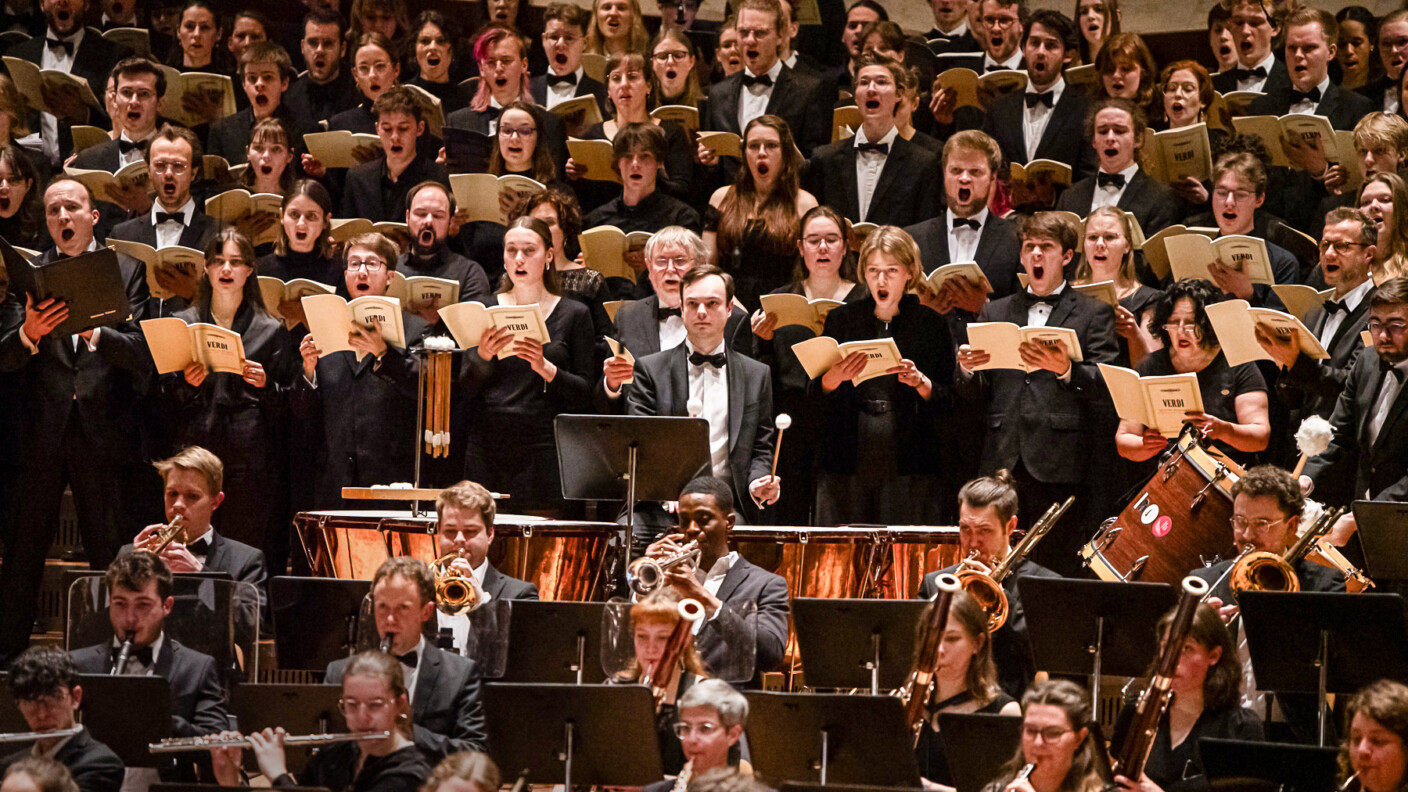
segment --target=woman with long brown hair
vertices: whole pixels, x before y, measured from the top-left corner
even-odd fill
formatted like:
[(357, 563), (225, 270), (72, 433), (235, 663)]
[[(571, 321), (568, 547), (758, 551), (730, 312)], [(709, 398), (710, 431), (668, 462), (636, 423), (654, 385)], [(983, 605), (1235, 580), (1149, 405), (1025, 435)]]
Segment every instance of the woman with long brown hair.
[(1079, 43), (1076, 56), (1071, 65), (1093, 63), (1104, 44), (1121, 31), (1121, 14), (1118, 0), (1076, 0), (1073, 17), (1077, 25)]
[(1152, 54), (1141, 37), (1134, 33), (1117, 33), (1107, 40), (1096, 55), (1094, 65), (1100, 77), (1100, 92), (1102, 96), (1128, 99), (1144, 110), (1150, 118), (1158, 112), (1159, 97), (1156, 91), (1157, 66)]
[(643, 17), (638, 0), (593, 0), (591, 23), (587, 32), (585, 52), (607, 56), (622, 54), (626, 52), (646, 53), (649, 42), (649, 35), (643, 23)]
[[(1354, 792), (1399, 792), (1408, 787), (1408, 687), (1399, 682), (1384, 679), (1371, 684), (1356, 693), (1348, 705), (1349, 733), (1340, 755), (1339, 764), (1346, 783), (1342, 788)], [(1348, 783), (1351, 775), (1354, 783)]]
[(663, 28), (656, 37), (651, 46), (652, 67), (656, 78), (654, 97), (656, 105), (681, 105), (697, 108), (705, 96), (698, 71), (698, 52), (691, 38), (675, 28)]
[(711, 250), (714, 262), (734, 277), (737, 298), (749, 312), (759, 309), (759, 296), (786, 284), (794, 268), (801, 216), (818, 204), (816, 198), (799, 186), (803, 162), (787, 123), (778, 116), (764, 115), (750, 121), (743, 135), (745, 167), (739, 169), (734, 184), (715, 191), (709, 201), (710, 209), (706, 214), (704, 240)]
[[(998, 777), (984, 788), (984, 792), (1102, 792), (1104, 783), (1096, 769), (1097, 756), (1087, 724), (1092, 720), (1093, 711), (1089, 694), (1077, 684), (1064, 680), (1049, 680), (1035, 684), (1022, 698), (1023, 728), (1021, 744), (1013, 758), (1004, 766)], [(1018, 774), (1029, 764), (1034, 766), (1026, 780), (1016, 781)]]

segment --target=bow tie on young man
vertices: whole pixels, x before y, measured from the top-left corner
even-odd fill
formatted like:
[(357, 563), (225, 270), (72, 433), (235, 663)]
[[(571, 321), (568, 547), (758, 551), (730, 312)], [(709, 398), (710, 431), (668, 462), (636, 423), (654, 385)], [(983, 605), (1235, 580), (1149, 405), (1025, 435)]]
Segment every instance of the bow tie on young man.
[(49, 49), (63, 49), (66, 55), (70, 57), (73, 56), (75, 49), (75, 43), (70, 40), (62, 40), (50, 38), (46, 38), (46, 44)]
[(1322, 96), (1319, 86), (1310, 89), (1309, 91), (1303, 92), (1293, 89), (1289, 90), (1290, 102), (1291, 105), (1307, 102), (1319, 103)]
[(954, 217), (952, 221), (952, 228), (956, 230), (965, 226), (970, 228), (975, 231), (980, 230), (981, 226), (977, 219), (969, 218)]
[(172, 213), (156, 211), (156, 222), (158, 225), (166, 222), (175, 222), (185, 226), (185, 216), (183, 212), (176, 212)]
[(1037, 304), (1045, 304), (1053, 307), (1060, 301), (1062, 294), (1057, 292), (1042, 296), (1037, 295), (1029, 291), (1021, 293), (1024, 299), (1026, 307), (1029, 309)]
[(663, 321), (670, 317), (682, 317), (682, 313), (680, 307), (673, 307), (657, 306), (656, 313), (657, 321)]
[(1102, 188), (1113, 187), (1117, 189), (1123, 189), (1126, 184), (1126, 176), (1122, 173), (1111, 174), (1100, 171), (1097, 175), (1097, 186)]
[(690, 364), (696, 366), (709, 365), (715, 368), (723, 368), (726, 364), (726, 355), (722, 353), (709, 355), (697, 352), (691, 352), (688, 359)]
[(773, 79), (767, 74), (756, 76), (752, 76), (745, 71), (742, 75), (742, 82), (745, 87), (751, 87), (759, 85), (769, 87), (773, 87)]
[(576, 71), (561, 75), (556, 75), (550, 74), (546, 75), (546, 83), (550, 86), (555, 86), (564, 84), (576, 86), (577, 80), (577, 76)]
[(855, 146), (856, 151), (861, 154), (870, 153), (876, 153), (887, 156), (888, 155), (890, 146), (886, 143), (860, 143)]
[(1054, 92), (1049, 91), (1044, 93), (1026, 92), (1024, 95), (1025, 106), (1030, 109), (1039, 104), (1043, 105), (1048, 108), (1054, 108), (1054, 103), (1055, 99)]

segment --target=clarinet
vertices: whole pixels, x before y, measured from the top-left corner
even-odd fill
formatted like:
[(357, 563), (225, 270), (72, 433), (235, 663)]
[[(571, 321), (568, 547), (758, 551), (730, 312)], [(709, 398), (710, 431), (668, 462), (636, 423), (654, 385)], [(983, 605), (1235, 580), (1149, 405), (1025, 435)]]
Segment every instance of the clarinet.
[(126, 634), (116, 659), (111, 670), (110, 675), (123, 675), (131, 654), (135, 640), (135, 632), (129, 631)]

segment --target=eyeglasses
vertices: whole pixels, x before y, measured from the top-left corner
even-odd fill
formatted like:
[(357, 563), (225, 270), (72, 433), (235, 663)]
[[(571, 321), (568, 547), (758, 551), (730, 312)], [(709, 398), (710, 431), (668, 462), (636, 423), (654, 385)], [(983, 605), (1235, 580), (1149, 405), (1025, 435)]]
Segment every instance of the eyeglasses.
[(527, 138), (534, 135), (538, 132), (535, 128), (527, 127), (515, 128), (509, 127), (500, 127), (498, 131), (500, 136), (508, 137)]
[(652, 260), (652, 266), (662, 269), (674, 269), (679, 271), (683, 271), (689, 268), (692, 264), (692, 257), (679, 256), (681, 257), (658, 257)]
[(1163, 329), (1170, 337), (1181, 333), (1185, 334), (1189, 334), (1195, 337), (1201, 337), (1202, 333), (1201, 327), (1192, 321), (1180, 321), (1176, 322), (1172, 322), (1162, 325)]
[(1003, 28), (1012, 26), (1019, 22), (1019, 17), (1015, 16), (985, 16), (980, 19), (984, 26), (990, 28)]
[(125, 101), (137, 101), (146, 102), (154, 99), (156, 96), (155, 92), (147, 90), (138, 90), (129, 88), (125, 88), (117, 91), (118, 96)]
[(844, 241), (840, 235), (826, 235), (824, 236), (808, 236), (803, 238), (803, 244), (811, 248), (830, 247), (839, 247)]
[(151, 163), (150, 170), (157, 173), (170, 172), (177, 175), (187, 172), (190, 163), (174, 161), (159, 161)]
[(1218, 187), (1214, 189), (1213, 194), (1214, 201), (1225, 201), (1230, 198), (1238, 203), (1250, 200), (1256, 196), (1252, 191), (1244, 190), (1236, 190)]
[(691, 734), (696, 734), (701, 737), (709, 737), (715, 733), (721, 728), (719, 724), (705, 721), (698, 724), (691, 724), (684, 722), (678, 722), (673, 725), (673, 731), (681, 739), (691, 736)]
[(1269, 521), (1263, 518), (1250, 521), (1243, 517), (1239, 516), (1234, 516), (1228, 521), (1234, 532), (1261, 534), (1265, 533), (1272, 527), (1285, 521), (1285, 517), (1273, 521)]
[(737, 27), (738, 36), (742, 41), (750, 38), (757, 39), (762, 39), (774, 30), (767, 28), (747, 28)]
[(1382, 332), (1386, 332), (1391, 335), (1396, 336), (1402, 335), (1408, 328), (1408, 324), (1400, 321), (1383, 322), (1377, 319), (1370, 319), (1367, 323), (1367, 328), (1371, 334), (1376, 335)]
[(1319, 249), (1322, 254), (1333, 251), (1339, 254), (1343, 254), (1351, 252), (1354, 248), (1367, 247), (1365, 243), (1335, 241), (1331, 240), (1323, 240), (1319, 245)]
[(372, 715), (378, 713), (388, 705), (388, 700), (383, 698), (372, 699), (367, 701), (361, 701), (353, 699), (339, 698), (338, 703), (339, 711), (345, 716), (349, 716), (356, 712), (365, 711)]
[(365, 261), (347, 261), (347, 269), (350, 271), (365, 271), (370, 273), (379, 272), (385, 268), (385, 262), (378, 260), (369, 260)]
[(381, 61), (370, 64), (360, 64), (355, 67), (355, 72), (361, 76), (368, 76), (375, 73), (382, 73), (389, 72), (392, 67), (392, 63), (385, 61)]
[(1075, 731), (1072, 729), (1053, 726), (1042, 728), (1024, 726), (1023, 730), (1023, 734), (1026, 739), (1033, 740), (1040, 738), (1043, 742), (1050, 743), (1057, 741), (1066, 734)]
[(544, 41), (551, 44), (559, 43), (574, 44), (583, 39), (583, 36), (562, 33), (558, 34), (545, 34), (543, 36)]
[(668, 51), (654, 53), (652, 57), (655, 61), (663, 63), (667, 62), (676, 61), (682, 62), (689, 57), (688, 51)]
[(489, 67), (493, 67), (508, 68), (521, 60), (513, 57), (485, 57), (482, 62)]

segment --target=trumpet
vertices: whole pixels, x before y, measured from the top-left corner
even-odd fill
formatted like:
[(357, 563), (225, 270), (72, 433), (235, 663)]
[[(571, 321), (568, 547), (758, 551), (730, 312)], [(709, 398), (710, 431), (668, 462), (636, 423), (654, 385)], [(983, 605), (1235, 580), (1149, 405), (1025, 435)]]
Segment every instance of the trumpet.
[(644, 556), (632, 563), (628, 570), (631, 579), (630, 588), (639, 596), (643, 597), (659, 589), (664, 582), (665, 574), (673, 568), (685, 563), (697, 563), (701, 553), (697, 541), (692, 540), (687, 543), (675, 554), (659, 560)]
[(81, 726), (44, 732), (30, 732), (0, 733), (0, 744), (33, 742), (39, 740), (69, 737), (82, 732)]
[[(1060, 504), (1053, 503), (1043, 515), (1031, 528), (1014, 549), (987, 574), (973, 570), (960, 570), (956, 574), (963, 589), (980, 604), (988, 615), (988, 628), (990, 632), (1002, 627), (1008, 616), (1008, 599), (1001, 583), (1030, 552), (1041, 538), (1046, 535), (1074, 501), (1073, 495)], [(967, 558), (972, 559), (978, 554), (976, 548)]]
[[(247, 737), (232, 737), (224, 738), (212, 735), (194, 737), (176, 738), (166, 738), (148, 745), (149, 752), (153, 754), (161, 754), (209, 750), (218, 748), (251, 747), (252, 743)], [(313, 746), (347, 742), (381, 740), (391, 736), (390, 730), (371, 733), (327, 733), (283, 737), (283, 744), (287, 746)]]
[[(436, 597), (437, 607), (447, 615), (456, 616), (473, 611), (481, 602), (480, 591), (475, 585), (471, 577), (451, 568), (450, 563), (454, 559), (463, 557), (463, 551), (456, 550), (446, 554), (435, 560), (431, 566), (436, 578)], [(487, 594), (483, 599), (487, 600)]]
[(135, 632), (129, 631), (125, 636), (117, 657), (114, 662), (110, 675), (123, 675), (124, 672), (131, 655), (135, 640)]
[(1342, 507), (1322, 513), (1312, 524), (1282, 556), (1263, 551), (1246, 553), (1232, 566), (1229, 584), (1234, 593), (1239, 594), (1243, 591), (1299, 592), (1301, 586), (1293, 566), (1306, 555), (1317, 540), (1325, 535), (1344, 511)]
[(171, 543), (179, 538), (184, 542), (185, 534), (184, 517), (178, 513), (168, 524), (159, 529), (153, 537), (158, 543), (155, 549), (150, 551), (153, 555), (160, 555)]

